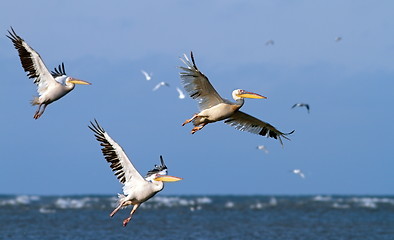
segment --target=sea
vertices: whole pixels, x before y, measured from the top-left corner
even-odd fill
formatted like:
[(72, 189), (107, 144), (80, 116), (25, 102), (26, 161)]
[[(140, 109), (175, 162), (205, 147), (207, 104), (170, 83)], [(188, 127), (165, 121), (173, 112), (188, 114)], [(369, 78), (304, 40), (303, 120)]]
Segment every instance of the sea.
[(0, 195), (0, 240), (12, 240), (79, 240), (134, 239), (177, 240), (181, 239), (200, 240), (258, 239), (275, 240), (394, 240), (394, 196), (339, 196), (335, 195), (287, 196), (169, 196), (159, 195), (142, 204), (126, 227), (122, 227), (122, 222), (130, 213), (131, 207), (120, 210), (113, 218), (108, 216), (116, 205), (117, 197), (104, 195), (52, 196), (18, 195)]

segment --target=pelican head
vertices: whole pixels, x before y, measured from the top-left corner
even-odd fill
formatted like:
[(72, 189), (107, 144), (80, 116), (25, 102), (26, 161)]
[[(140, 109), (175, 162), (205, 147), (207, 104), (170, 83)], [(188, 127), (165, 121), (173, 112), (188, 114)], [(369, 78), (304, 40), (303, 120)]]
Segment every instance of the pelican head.
[(150, 180), (166, 182), (173, 182), (182, 180), (182, 178), (171, 176), (167, 175), (168, 170), (166, 165), (164, 163), (162, 156), (160, 156), (161, 162), (161, 166), (159, 166), (155, 165), (155, 168), (149, 171), (148, 172), (146, 178), (148, 181)]
[(232, 92), (232, 96), (234, 100), (238, 100), (244, 98), (264, 99), (268, 98), (267, 97), (260, 95), (256, 93), (250, 92), (241, 89), (237, 89)]

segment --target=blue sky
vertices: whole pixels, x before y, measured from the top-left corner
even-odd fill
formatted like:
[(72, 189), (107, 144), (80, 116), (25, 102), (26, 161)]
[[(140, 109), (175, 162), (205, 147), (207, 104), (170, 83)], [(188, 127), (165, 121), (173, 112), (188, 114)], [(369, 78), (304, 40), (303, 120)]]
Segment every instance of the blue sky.
[[(394, 194), (392, 145), (394, 138), (393, 118), (394, 62), (393, 1), (387, 1), (223, 1), (121, 1), (113, 2), (81, 1), (4, 1), (0, 7), (0, 63), (2, 74), (0, 97), (2, 136), (0, 140), (1, 161), (0, 176), (0, 194), (113, 194), (121, 191), (121, 187), (101, 154), (100, 148), (87, 126), (95, 118), (117, 142), (121, 144), (139, 171), (144, 174), (159, 162), (159, 155), (163, 155), (171, 174), (185, 179), (180, 182), (167, 184), (163, 194)], [(178, 100), (175, 86), (181, 86), (178, 67), (183, 64), (178, 58), (192, 50), (200, 71), (206, 74), (222, 97), (231, 98), (231, 90), (241, 88), (268, 96), (267, 100), (248, 99), (241, 110), (272, 124), (284, 133), (295, 129), (290, 141), (285, 140), (283, 149), (277, 141), (237, 130), (222, 123), (210, 124), (194, 135), (190, 135), (191, 125), (180, 125), (198, 111), (196, 102), (190, 98)], [(36, 93), (36, 87), (23, 71), (17, 54), (6, 34), (10, 26), (36, 50), (40, 53), (48, 68), (52, 69), (63, 61), (69, 75), (91, 82), (92, 86), (78, 86), (65, 97), (49, 106), (41, 119), (33, 120), (35, 109), (28, 103)], [(309, 115), (305, 109), (290, 109), (295, 102), (307, 102), (312, 107)], [(167, 81), (171, 87), (154, 92), (152, 88), (160, 81)], [(303, 180), (289, 171), (295, 168), (301, 168), (307, 177)], [(154, 73), (151, 82), (144, 81), (141, 69)], [(271, 151), (266, 155), (255, 148), (263, 144)], [(265, 46), (267, 40), (274, 40), (275, 45)]]

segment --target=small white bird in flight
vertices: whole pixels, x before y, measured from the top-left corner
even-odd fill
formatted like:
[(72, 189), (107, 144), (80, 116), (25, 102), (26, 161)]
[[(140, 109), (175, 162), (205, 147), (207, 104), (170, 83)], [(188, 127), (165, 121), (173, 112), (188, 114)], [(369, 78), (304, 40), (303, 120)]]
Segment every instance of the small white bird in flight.
[(258, 151), (259, 150), (261, 150), (264, 151), (267, 155), (269, 153), (268, 149), (263, 145), (261, 145), (257, 146)]
[(293, 173), (300, 176), (301, 178), (305, 178), (305, 176), (303, 172), (299, 169), (295, 169), (291, 171), (293, 172)]
[(169, 87), (170, 85), (168, 83), (161, 81), (163, 82), (158, 83), (153, 89), (153, 91), (155, 91), (159, 89), (160, 87), (165, 86)]
[(146, 71), (142, 70), (141, 71), (143, 75), (144, 75), (146, 80), (148, 81), (151, 80), (153, 74), (152, 73), (148, 74)]
[(95, 137), (102, 147), (102, 152), (107, 162), (109, 163), (112, 170), (119, 180), (123, 185), (123, 194), (118, 194), (118, 206), (111, 212), (110, 217), (112, 217), (122, 208), (130, 205), (134, 205), (129, 217), (123, 220), (123, 226), (126, 226), (131, 219), (132, 216), (139, 206), (164, 188), (164, 182), (172, 182), (182, 180), (182, 178), (175, 177), (167, 175), (167, 167), (164, 163), (162, 156), (160, 156), (161, 162), (161, 166), (155, 165), (155, 168), (149, 171), (145, 177), (142, 177), (138, 171), (135, 168), (120, 145), (116, 143), (100, 125), (95, 119), (95, 123), (91, 122), (91, 126), (87, 126), (94, 132)]
[(176, 87), (176, 91), (177, 90), (179, 94), (178, 98), (179, 96), (179, 99), (184, 99), (185, 97), (185, 95), (180, 88)]
[(292, 108), (299, 107), (305, 107), (307, 110), (309, 114), (310, 109), (309, 104), (303, 103), (297, 103), (293, 105)]

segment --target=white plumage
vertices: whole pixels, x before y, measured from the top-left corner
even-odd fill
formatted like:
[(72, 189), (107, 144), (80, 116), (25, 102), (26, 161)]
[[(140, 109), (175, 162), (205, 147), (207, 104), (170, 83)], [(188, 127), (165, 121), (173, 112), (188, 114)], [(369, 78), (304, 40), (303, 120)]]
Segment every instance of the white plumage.
[(141, 71), (147, 81), (151, 80), (152, 79), (152, 75), (154, 74), (150, 73), (152, 74), (148, 74), (146, 71), (142, 70)]
[(118, 202), (118, 206), (111, 212), (110, 217), (114, 216), (118, 211), (120, 209), (129, 205), (134, 205), (129, 217), (123, 220), (124, 227), (130, 221), (133, 214), (141, 204), (149, 199), (164, 188), (164, 184), (163, 181), (179, 181), (181, 178), (171, 176), (167, 176), (167, 168), (163, 160), (162, 156), (160, 156), (161, 162), (160, 166), (155, 165), (153, 170), (148, 171), (147, 175), (144, 179), (133, 165), (120, 145), (116, 143), (100, 125), (96, 122), (91, 124), (89, 127), (94, 133), (97, 140), (101, 143), (103, 155), (119, 180), (123, 185), (123, 194), (118, 194), (119, 199)]
[(182, 125), (192, 122), (194, 126), (191, 132), (193, 134), (201, 129), (207, 124), (223, 120), (227, 124), (234, 127), (239, 130), (246, 131), (256, 134), (277, 139), (282, 143), (281, 137), (288, 139), (286, 135), (290, 135), (293, 131), (289, 133), (283, 133), (268, 123), (260, 120), (254, 117), (240, 111), (238, 110), (244, 105), (244, 98), (255, 98), (260, 99), (265, 97), (258, 94), (239, 89), (233, 91), (232, 96), (235, 101), (235, 103), (222, 98), (213, 87), (208, 79), (197, 67), (194, 60), (193, 53), (191, 53), (191, 61), (184, 53), (184, 58), (180, 60), (185, 63), (186, 67), (179, 67), (182, 71), (180, 74), (184, 88), (189, 95), (189, 96), (198, 101), (200, 112), (193, 115), (192, 119), (187, 119)]
[(37, 119), (42, 115), (49, 104), (59, 99), (74, 89), (75, 84), (81, 84), (90, 85), (90, 83), (67, 76), (65, 72), (65, 68), (63, 63), (56, 68), (50, 73), (39, 54), (25, 42), (22, 38), (18, 36), (12, 28), (7, 37), (12, 41), (14, 46), (18, 51), (21, 63), (28, 77), (34, 79), (34, 82), (37, 86), (38, 97), (36, 97), (31, 101), (32, 105), (38, 105), (38, 108), (33, 117)]
[(183, 92), (180, 88), (176, 87), (176, 89), (179, 95), (178, 98), (180, 99), (184, 99), (185, 98), (185, 94)]
[(305, 174), (300, 170), (302, 169), (293, 169), (292, 172), (297, 175), (299, 175), (301, 178), (305, 178)]
[(159, 83), (153, 88), (153, 91), (155, 91), (162, 87), (163, 86), (169, 87), (170, 85), (167, 83), (163, 81)]

